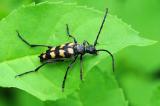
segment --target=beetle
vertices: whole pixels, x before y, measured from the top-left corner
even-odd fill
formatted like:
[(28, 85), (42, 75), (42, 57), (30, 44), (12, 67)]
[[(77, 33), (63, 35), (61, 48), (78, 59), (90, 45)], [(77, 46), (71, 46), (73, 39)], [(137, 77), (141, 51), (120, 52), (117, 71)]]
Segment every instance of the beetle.
[(63, 44), (55, 47), (46, 45), (42, 45), (32, 44), (29, 43), (23, 38), (22, 37), (18, 31), (17, 32), (18, 37), (26, 44), (31, 47), (48, 47), (48, 50), (44, 53), (40, 54), (39, 59), (40, 57), (40, 61), (42, 64), (33, 70), (22, 73), (15, 76), (16, 77), (22, 76), (29, 73), (36, 72), (42, 67), (47, 64), (50, 63), (56, 62), (63, 61), (69, 58), (69, 59), (72, 58), (72, 60), (68, 67), (67, 67), (62, 84), (62, 90), (63, 92), (65, 87), (65, 83), (68, 73), (69, 69), (71, 68), (73, 64), (76, 60), (79, 55), (80, 57), (80, 79), (83, 80), (83, 72), (82, 68), (83, 56), (88, 53), (89, 54), (93, 55), (97, 55), (98, 53), (98, 52), (102, 51), (106, 52), (111, 56), (112, 60), (112, 68), (114, 73), (114, 57), (110, 51), (103, 49), (98, 49), (97, 51), (96, 47), (99, 36), (101, 32), (107, 16), (108, 10), (108, 8), (106, 8), (105, 14), (102, 21), (101, 25), (95, 40), (93, 45), (92, 43), (91, 45), (88, 41), (84, 40), (83, 43), (84, 44), (79, 44), (75, 38), (70, 33), (68, 24), (66, 24), (66, 26), (67, 36), (68, 36), (73, 39), (73, 42)]

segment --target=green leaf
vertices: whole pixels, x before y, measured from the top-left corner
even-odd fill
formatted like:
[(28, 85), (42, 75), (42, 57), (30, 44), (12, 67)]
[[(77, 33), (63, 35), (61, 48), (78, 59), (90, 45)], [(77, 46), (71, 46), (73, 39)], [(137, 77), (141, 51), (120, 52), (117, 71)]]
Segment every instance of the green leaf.
[[(81, 6), (78, 6), (74, 4), (67, 4), (59, 2), (60, 3), (43, 3), (35, 5), (33, 4), (18, 9), (13, 12), (7, 17), (3, 19), (0, 23), (0, 33), (1, 41), (0, 48), (1, 52), (0, 65), (0, 86), (5, 87), (15, 87), (23, 90), (33, 95), (42, 100), (54, 100), (66, 97), (66, 95), (70, 94), (79, 88), (80, 81), (79, 74), (79, 62), (77, 61), (72, 70), (68, 75), (66, 85), (65, 92), (62, 93), (61, 85), (62, 83), (66, 68), (70, 62), (55, 63), (46, 66), (42, 68), (39, 72), (30, 74), (17, 78), (14, 76), (20, 73), (35, 69), (35, 67), (39, 66), (40, 64), (38, 57), (40, 53), (46, 50), (45, 48), (31, 48), (26, 45), (17, 37), (16, 30), (18, 30), (26, 40), (32, 43), (37, 44), (49, 44), (54, 46), (60, 44), (71, 41), (73, 41), (66, 36), (65, 23), (69, 24), (70, 30), (73, 35), (77, 38), (80, 43), (84, 40), (88, 40), (91, 44), (94, 41), (102, 20), (104, 13), (96, 10)], [(137, 32), (125, 23), (116, 17), (109, 14), (99, 39), (99, 44), (97, 48), (105, 48), (109, 50), (114, 53), (128, 46), (133, 45), (143, 46), (150, 45), (156, 42), (154, 41), (139, 37)], [(87, 75), (88, 71), (95, 66), (104, 59), (108, 56), (103, 52), (102, 55), (94, 56), (84, 56), (84, 74)]]
[[(151, 80), (151, 78), (150, 78), (145, 75), (139, 74), (140, 73), (135, 73), (135, 72), (131, 70), (127, 71), (122, 70), (118, 70), (119, 72), (117, 74), (117, 79), (119, 83), (120, 87), (122, 87), (124, 92), (126, 96), (127, 101), (128, 99), (128, 103), (129, 105), (140, 106), (158, 106), (159, 96), (158, 97), (159, 93), (159, 89), (158, 86), (160, 85), (159, 81)], [(156, 104), (158, 105), (155, 105)]]
[[(104, 8), (108, 8), (109, 7), (108, 4), (111, 3), (116, 2), (118, 1), (112, 1), (110, 2), (110, 0), (102, 0), (97, 2), (97, 0), (60, 0), (62, 1), (65, 3), (76, 3), (78, 5), (82, 6), (86, 6), (100, 10), (104, 10)], [(58, 2), (59, 0), (37, 0), (37, 2), (42, 2), (46, 1), (53, 2)]]
[(0, 0), (0, 19), (1, 19), (6, 16), (14, 9), (20, 6), (21, 5), (28, 4), (32, 2), (32, 0)]
[(159, 106), (160, 104), (160, 100), (159, 102), (160, 98), (160, 94), (159, 96), (160, 91), (160, 87), (156, 87), (158, 88), (153, 91), (155, 92), (152, 92), (151, 105), (154, 106)]
[(107, 106), (105, 105), (112, 106), (127, 106), (127, 102), (124, 97), (122, 89), (118, 86), (116, 81), (113, 75), (107, 74), (102, 72), (99, 68), (95, 67), (88, 73), (88, 74), (86, 78), (85, 82), (81, 83), (80, 88), (80, 90), (71, 95), (69, 95), (67, 99), (61, 99), (54, 102), (47, 102), (47, 106), (53, 106), (51, 105), (60, 106)]
[(79, 92), (80, 100), (83, 102), (84, 106), (107, 106), (105, 105), (112, 106), (127, 106), (127, 101), (125, 100), (125, 96), (121, 88), (119, 88), (119, 86), (115, 78), (114, 74), (109, 74), (102, 72), (98, 67), (97, 69), (96, 67), (91, 70), (93, 71), (88, 73), (90, 74), (88, 74), (85, 82), (81, 84), (81, 88)]
[(40, 106), (45, 106), (43, 101), (42, 101), (27, 93), (23, 91), (21, 91), (17, 89), (16, 89), (14, 93), (15, 97), (13, 98), (17, 101), (16, 102), (15, 104), (14, 102), (15, 106), (22, 106), (20, 105), (25, 106), (37, 106), (35, 105)]

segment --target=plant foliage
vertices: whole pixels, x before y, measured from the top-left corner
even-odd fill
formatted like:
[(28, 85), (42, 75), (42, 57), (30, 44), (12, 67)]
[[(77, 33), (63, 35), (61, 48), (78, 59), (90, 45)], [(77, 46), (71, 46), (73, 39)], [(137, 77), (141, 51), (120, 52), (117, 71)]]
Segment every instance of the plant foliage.
[[(77, 94), (74, 91), (78, 89), (81, 82), (79, 76), (79, 62), (78, 60), (71, 70), (67, 79), (65, 91), (63, 94), (62, 91), (61, 86), (65, 71), (67, 67), (70, 62), (55, 63), (48, 65), (44, 67), (38, 72), (30, 74), (17, 78), (15, 78), (15, 75), (27, 71), (35, 69), (40, 63), (38, 57), (40, 53), (46, 50), (46, 48), (31, 48), (26, 45), (17, 37), (16, 30), (18, 30), (26, 40), (32, 43), (37, 44), (46, 44), (55, 46), (66, 42), (73, 41), (66, 37), (65, 23), (69, 24), (70, 29), (71, 33), (75, 36), (80, 43), (84, 40), (88, 40), (91, 44), (94, 41), (103, 17), (104, 13), (92, 8), (88, 8), (85, 6), (79, 6), (75, 4), (59, 2), (55, 3), (41, 3), (37, 5), (33, 4), (26, 6), (21, 7), (13, 12), (7, 17), (3, 19), (0, 23), (0, 36), (2, 40), (0, 46), (1, 53), (0, 64), (0, 87), (13, 87), (21, 89), (33, 95), (42, 100), (55, 100), (63, 98), (70, 94), (74, 92), (77, 98)], [(96, 48), (105, 48), (109, 50), (113, 53), (115, 53), (124, 48), (132, 45), (143, 46), (150, 45), (156, 42), (138, 36), (138, 32), (133, 29), (128, 25), (121, 20), (116, 17), (109, 14), (99, 39), (99, 44)], [(84, 61), (84, 74), (86, 79), (89, 71), (94, 70), (99, 71), (102, 70), (96, 67), (96, 66), (105, 68), (106, 73), (109, 73), (106, 66), (98, 63), (105, 62), (106, 59), (108, 59), (107, 54), (103, 53), (95, 56), (86, 55)], [(111, 84), (110, 92), (106, 92), (101, 98), (103, 98), (107, 95), (109, 95), (117, 97), (117, 101), (120, 97), (123, 101), (122, 91), (117, 84), (113, 84), (115, 80), (108, 79)], [(101, 89), (105, 91), (106, 86), (104, 84), (106, 79), (101, 77), (97, 81), (102, 84), (97, 86)], [(85, 83), (88, 89), (80, 91), (82, 94), (91, 89), (92, 83), (86, 81)], [(112, 103), (112, 99), (109, 99), (107, 103)], [(113, 77), (111, 73), (107, 78)], [(95, 72), (101, 74), (103, 73)], [(111, 86), (114, 85), (114, 87)], [(97, 89), (97, 87), (94, 88)], [(106, 97), (109, 98), (109, 96)]]

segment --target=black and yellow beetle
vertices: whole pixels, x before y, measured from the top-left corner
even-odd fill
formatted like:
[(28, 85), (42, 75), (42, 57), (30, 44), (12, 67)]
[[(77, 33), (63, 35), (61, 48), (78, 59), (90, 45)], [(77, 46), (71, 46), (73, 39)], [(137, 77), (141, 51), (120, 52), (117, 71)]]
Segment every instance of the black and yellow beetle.
[(101, 51), (104, 51), (108, 53), (112, 58), (112, 67), (114, 72), (114, 58), (112, 54), (112, 53), (107, 50), (103, 49), (98, 49), (97, 51), (96, 47), (97, 41), (98, 39), (104, 24), (108, 11), (108, 9), (107, 8), (101, 25), (95, 41), (93, 45), (86, 41), (82, 42), (84, 43), (82, 44), (77, 43), (77, 40), (70, 34), (68, 25), (66, 24), (67, 35), (73, 39), (74, 41), (74, 42), (63, 44), (59, 46), (54, 47), (52, 46), (43, 45), (31, 44), (29, 43), (21, 37), (19, 32), (17, 30), (18, 37), (25, 43), (29, 46), (32, 47), (48, 47), (49, 49), (44, 53), (43, 53), (39, 56), (40, 60), (41, 63), (42, 61), (42, 64), (35, 69), (30, 71), (29, 71), (16, 75), (16, 77), (24, 75), (30, 73), (38, 71), (41, 67), (49, 63), (57, 62), (59, 61), (63, 61), (67, 59), (68, 58), (73, 58), (72, 62), (71, 62), (67, 68), (62, 85), (62, 91), (64, 90), (65, 84), (65, 83), (69, 69), (76, 60), (79, 55), (80, 57), (80, 78), (82, 81), (83, 77), (82, 62), (83, 56), (87, 53), (92, 54), (96, 54)]

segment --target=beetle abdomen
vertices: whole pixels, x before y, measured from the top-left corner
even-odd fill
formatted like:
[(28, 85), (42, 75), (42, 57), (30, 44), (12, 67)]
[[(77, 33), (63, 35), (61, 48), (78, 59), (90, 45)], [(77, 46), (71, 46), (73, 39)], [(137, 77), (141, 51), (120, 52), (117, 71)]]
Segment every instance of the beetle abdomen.
[(62, 58), (60, 59), (65, 58), (69, 58), (73, 56), (74, 56), (75, 53), (74, 50), (75, 43), (67, 43), (62, 45), (54, 47), (53, 47), (49, 49), (44, 53), (43, 53), (38, 57), (40, 57), (40, 61), (42, 62), (46, 60), (53, 59), (57, 59)]

